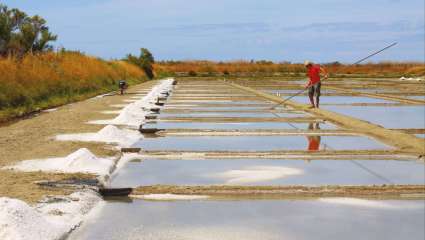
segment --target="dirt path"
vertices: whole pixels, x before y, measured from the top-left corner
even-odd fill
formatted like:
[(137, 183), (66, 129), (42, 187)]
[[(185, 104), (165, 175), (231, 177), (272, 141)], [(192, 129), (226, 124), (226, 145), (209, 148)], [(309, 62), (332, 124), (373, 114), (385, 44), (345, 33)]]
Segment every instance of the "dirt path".
[[(55, 111), (43, 113), (28, 119), (21, 120), (5, 126), (0, 127), (0, 167), (11, 165), (23, 160), (65, 156), (81, 148), (87, 148), (95, 154), (99, 156), (113, 156), (119, 153), (110, 146), (98, 143), (70, 142), (55, 141), (54, 137), (59, 134), (90, 132), (97, 132), (105, 126), (99, 125), (85, 124), (90, 120), (114, 118), (115, 115), (100, 113), (103, 111), (119, 109), (109, 106), (116, 104), (129, 104), (124, 100), (128, 100), (134, 97), (134, 92), (150, 87), (156, 82), (147, 82), (130, 88), (126, 96), (117, 95), (94, 98), (60, 107)], [(59, 174), (35, 173), (22, 173), (3, 170), (0, 170), (0, 196), (5, 196), (18, 198), (25, 201), (34, 202), (40, 199), (44, 194), (53, 194), (52, 190), (44, 189), (34, 184), (33, 181), (48, 180), (58, 180), (75, 177), (81, 177), (81, 174)], [(58, 189), (53, 193), (60, 194), (67, 190), (61, 190)], [(86, 178), (91, 176), (84, 175)]]

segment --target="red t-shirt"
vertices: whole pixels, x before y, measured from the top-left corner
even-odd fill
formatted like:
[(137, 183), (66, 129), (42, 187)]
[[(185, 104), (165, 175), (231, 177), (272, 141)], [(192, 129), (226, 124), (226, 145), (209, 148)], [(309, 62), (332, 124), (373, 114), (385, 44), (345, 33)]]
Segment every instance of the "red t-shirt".
[(315, 84), (319, 82), (320, 82), (320, 65), (312, 65), (308, 70), (307, 75), (309, 76), (310, 80), (308, 85), (310, 86)]
[(318, 139), (314, 137), (309, 137), (311, 138), (308, 138), (309, 145), (308, 146), (308, 150), (311, 151), (318, 151), (320, 147), (320, 143), (319, 139)]

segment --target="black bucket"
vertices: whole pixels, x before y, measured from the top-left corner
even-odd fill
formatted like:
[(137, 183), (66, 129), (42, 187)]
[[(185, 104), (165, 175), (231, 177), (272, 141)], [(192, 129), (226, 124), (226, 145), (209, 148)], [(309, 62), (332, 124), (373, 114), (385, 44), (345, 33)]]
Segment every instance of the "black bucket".
[(139, 132), (143, 134), (154, 134), (158, 132), (163, 130), (164, 129), (150, 128), (143, 128), (143, 126), (142, 124), (139, 128)]
[(116, 196), (127, 196), (132, 192), (132, 188), (101, 188), (100, 187), (99, 192), (103, 197)]
[(160, 108), (150, 108), (150, 111), (155, 113), (159, 113), (160, 112)]
[(156, 115), (146, 115), (145, 118), (147, 120), (153, 120), (157, 119), (158, 116)]

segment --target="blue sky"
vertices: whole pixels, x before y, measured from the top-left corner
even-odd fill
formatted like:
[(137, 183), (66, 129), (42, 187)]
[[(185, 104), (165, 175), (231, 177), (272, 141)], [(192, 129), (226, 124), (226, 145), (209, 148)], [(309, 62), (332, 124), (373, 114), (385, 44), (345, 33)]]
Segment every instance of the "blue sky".
[(120, 58), (129, 53), (138, 53), (139, 47), (145, 47), (151, 50), (156, 58), (161, 60), (204, 59), (216, 60), (261, 59), (300, 62), (307, 58), (319, 62), (339, 61), (349, 63), (394, 42), (399, 42), (397, 46), (374, 58), (374, 61), (388, 60), (399, 61), (424, 61), (425, 48), (424, 17), (424, 0), (375, 0), (371, 1), (357, 0), (285, 1), (279, 0), (119, 0), (7, 0), (1, 2), (11, 7), (16, 7), (32, 15), (37, 14), (44, 17), (53, 32), (60, 36), (55, 46), (63, 46), (68, 49), (80, 50), (88, 54), (106, 58)]

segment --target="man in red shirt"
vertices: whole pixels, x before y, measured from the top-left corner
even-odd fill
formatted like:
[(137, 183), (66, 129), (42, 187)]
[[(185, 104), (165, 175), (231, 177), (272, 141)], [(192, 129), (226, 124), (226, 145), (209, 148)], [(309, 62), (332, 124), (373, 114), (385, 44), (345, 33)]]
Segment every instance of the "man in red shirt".
[[(317, 64), (313, 64), (313, 63), (309, 61), (305, 61), (304, 65), (306, 66), (307, 70), (307, 74), (309, 78), (309, 82), (307, 83), (305, 87), (308, 88), (308, 93), (311, 104), (311, 108), (319, 108), (319, 102), (321, 86), (321, 78), (320, 74), (323, 73), (324, 77), (325, 80), (328, 76), (327, 71), (319, 65)], [(316, 98), (316, 102), (314, 102), (314, 95)]]

